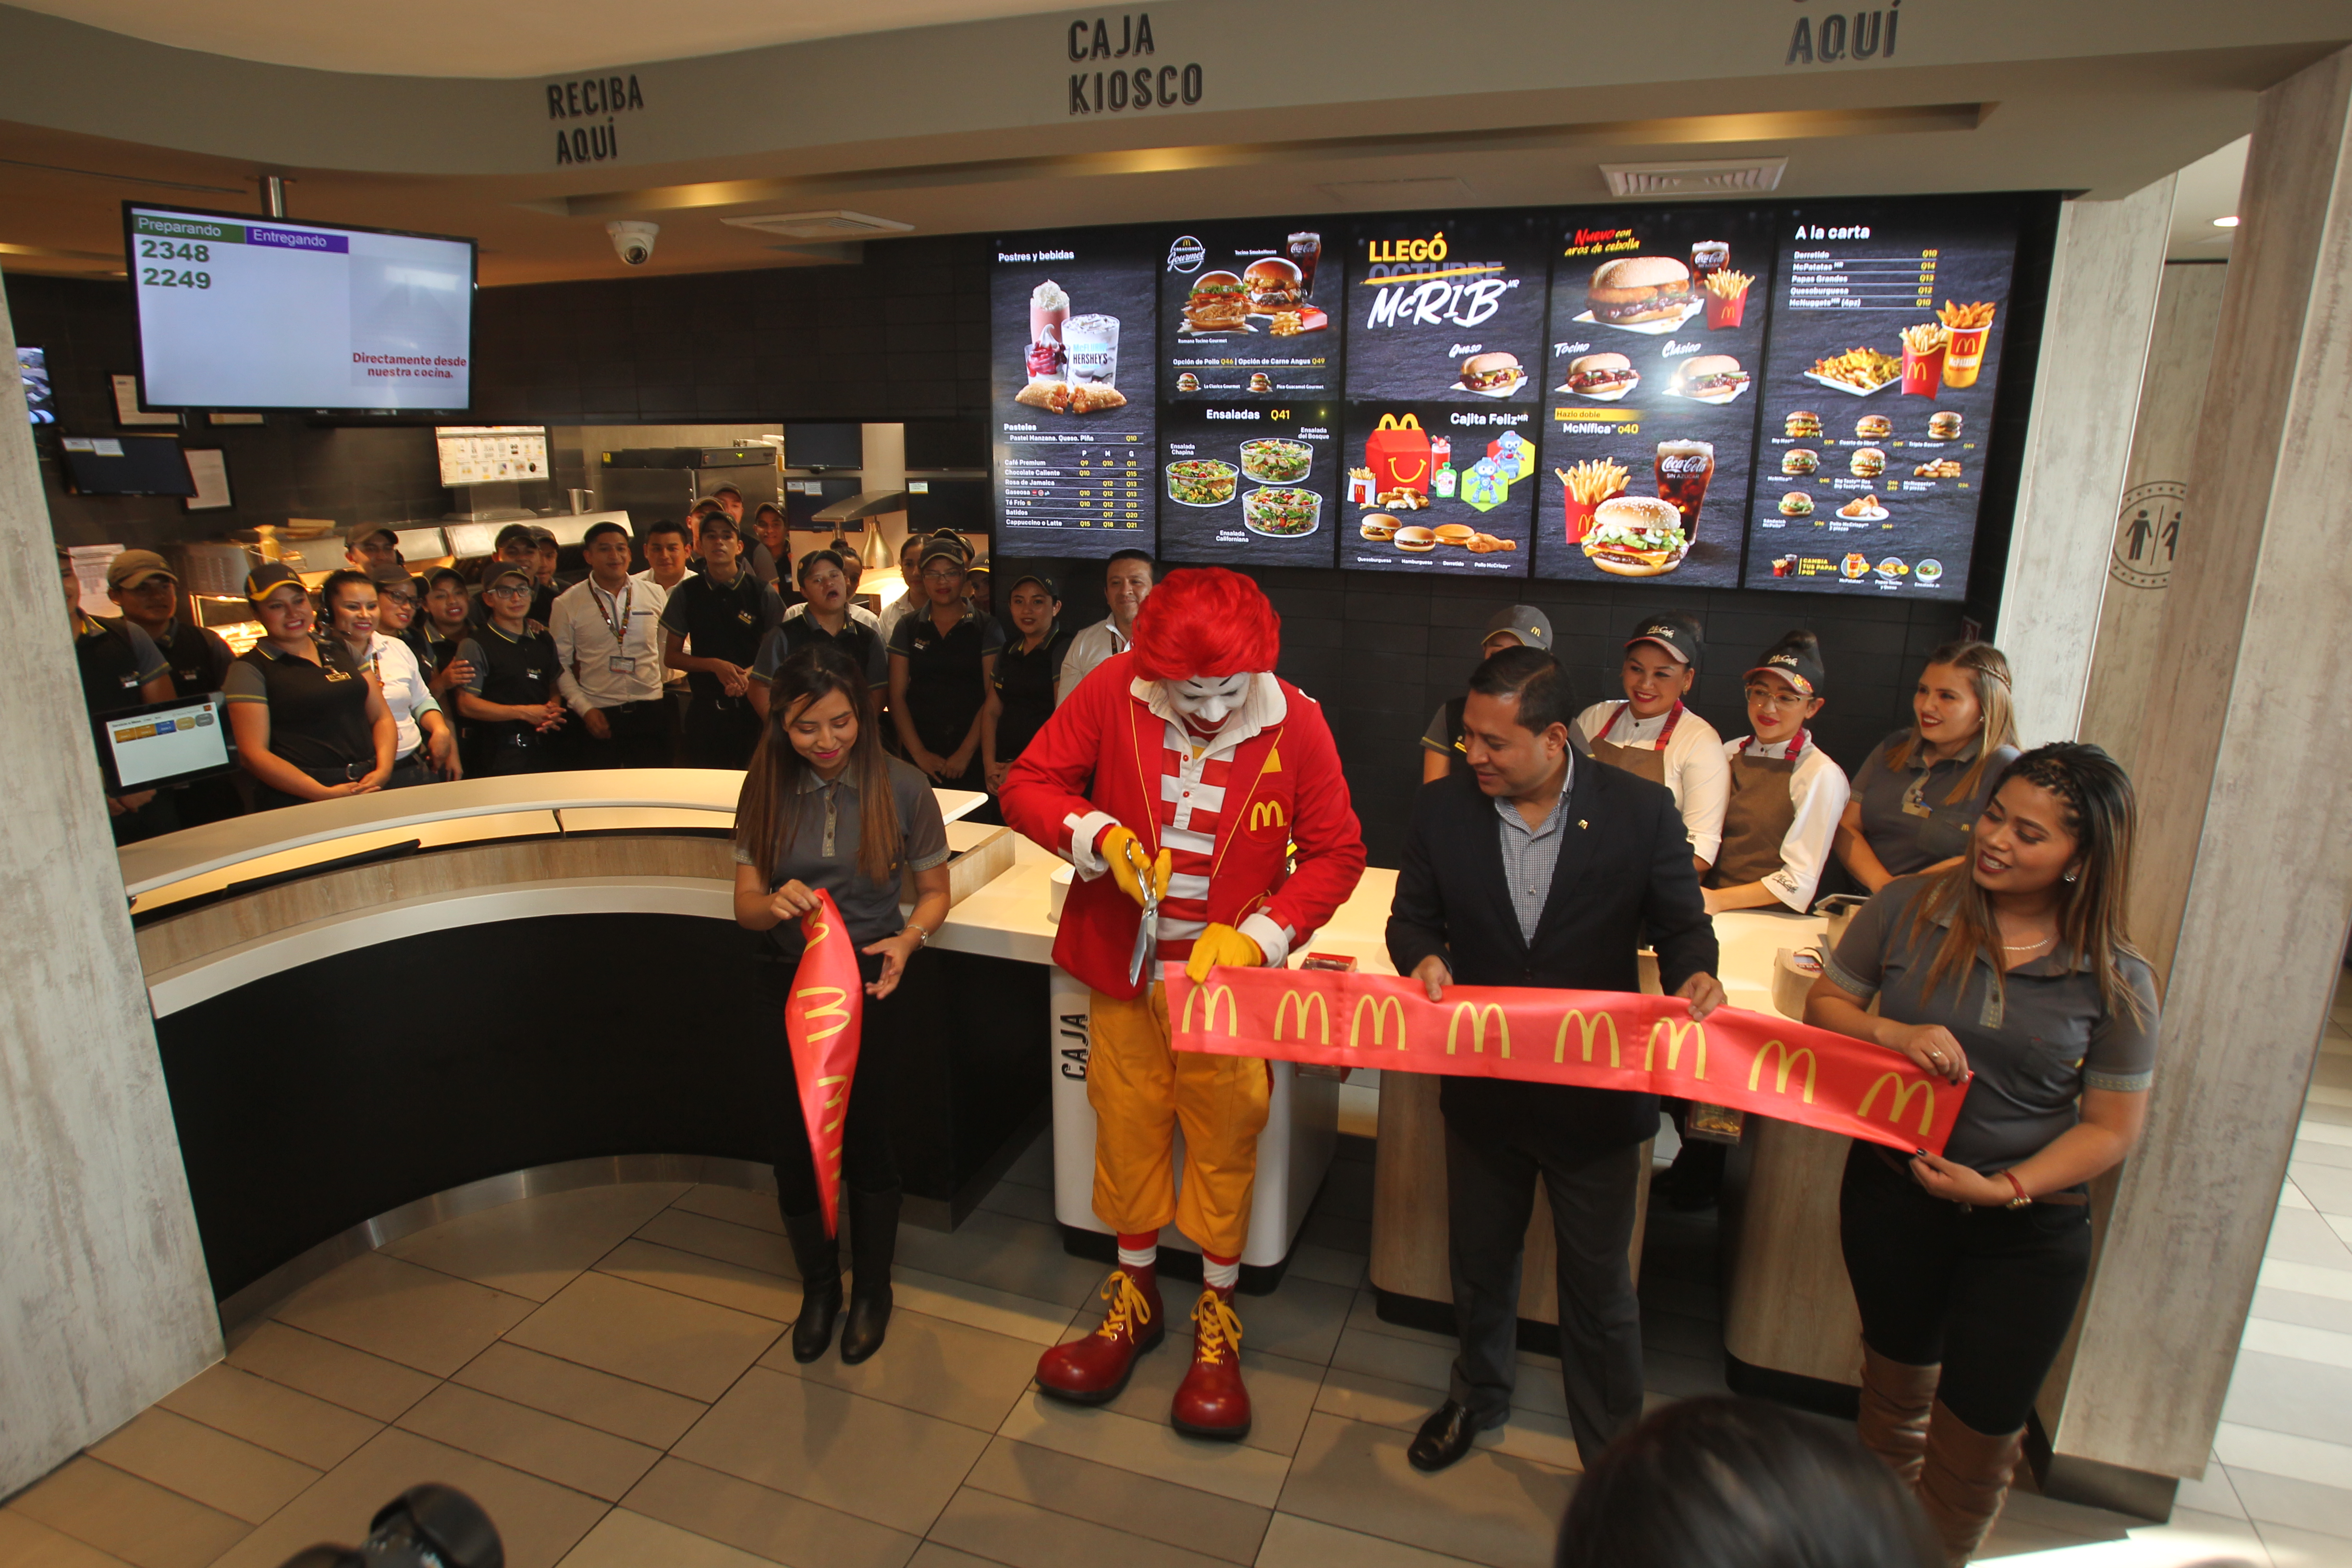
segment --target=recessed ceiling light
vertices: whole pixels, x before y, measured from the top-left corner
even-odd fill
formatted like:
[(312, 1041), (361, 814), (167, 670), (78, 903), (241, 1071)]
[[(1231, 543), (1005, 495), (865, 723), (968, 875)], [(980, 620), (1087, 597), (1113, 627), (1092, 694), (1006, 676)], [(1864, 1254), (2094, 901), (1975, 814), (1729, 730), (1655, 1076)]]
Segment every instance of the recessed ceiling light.
[(2213, 226), (2224, 228), (2234, 228), (2240, 225), (2240, 218), (2236, 216), (2227, 216), (2212, 219)]

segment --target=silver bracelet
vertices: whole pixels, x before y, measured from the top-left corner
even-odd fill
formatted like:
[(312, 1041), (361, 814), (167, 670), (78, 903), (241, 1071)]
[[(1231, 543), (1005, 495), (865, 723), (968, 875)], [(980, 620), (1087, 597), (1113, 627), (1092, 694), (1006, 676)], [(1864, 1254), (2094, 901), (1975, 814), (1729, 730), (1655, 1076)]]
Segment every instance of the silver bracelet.
[(910, 921), (901, 931), (901, 935), (910, 932), (917, 936), (919, 947), (927, 947), (929, 939), (931, 932), (919, 923)]

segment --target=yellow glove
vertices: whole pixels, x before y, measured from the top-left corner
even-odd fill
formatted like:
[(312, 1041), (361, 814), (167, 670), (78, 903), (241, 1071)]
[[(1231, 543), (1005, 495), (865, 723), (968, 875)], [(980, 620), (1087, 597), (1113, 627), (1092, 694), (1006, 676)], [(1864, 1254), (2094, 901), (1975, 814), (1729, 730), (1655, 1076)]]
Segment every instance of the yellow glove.
[(1252, 967), (1262, 965), (1265, 954), (1255, 941), (1232, 926), (1211, 922), (1195, 941), (1186, 964), (1187, 978), (1196, 984), (1204, 982), (1213, 967), (1223, 966)]
[(1097, 850), (1104, 857), (1118, 885), (1141, 909), (1165, 894), (1172, 871), (1171, 851), (1162, 848), (1155, 861), (1149, 861), (1140, 839), (1132, 830), (1116, 824), (1104, 831)]

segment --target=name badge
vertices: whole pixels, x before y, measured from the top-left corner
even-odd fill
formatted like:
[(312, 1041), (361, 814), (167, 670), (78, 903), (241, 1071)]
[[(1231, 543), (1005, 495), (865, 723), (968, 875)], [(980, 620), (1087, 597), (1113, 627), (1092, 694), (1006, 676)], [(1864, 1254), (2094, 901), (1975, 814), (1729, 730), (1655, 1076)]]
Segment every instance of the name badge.
[(611, 673), (626, 676), (635, 674), (637, 661), (634, 657), (616, 655), (609, 657), (608, 667)]

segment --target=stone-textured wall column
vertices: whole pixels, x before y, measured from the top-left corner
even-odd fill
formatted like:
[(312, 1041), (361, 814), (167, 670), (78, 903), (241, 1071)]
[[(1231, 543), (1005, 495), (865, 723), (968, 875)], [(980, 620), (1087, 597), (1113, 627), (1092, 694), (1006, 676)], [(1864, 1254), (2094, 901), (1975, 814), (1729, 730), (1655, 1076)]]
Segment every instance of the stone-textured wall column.
[(2000, 616), (1993, 635), (2011, 663), (2021, 741), (2027, 746), (2075, 736), (2081, 717), (2106, 575), (2108, 548), (2129, 456), (2141, 376), (2162, 277), (2176, 180), (2168, 176), (2118, 202), (2069, 201), (2062, 211), (2038, 370), (2028, 450), (2022, 469)]
[(2352, 51), (2340, 52), (2265, 91), (2260, 103), (2187, 501), (2195, 527), (2182, 531), (2150, 681), (2138, 772), (2142, 824), (2131, 930), (2167, 982), (2163, 1039), (2144, 1142), (2121, 1172), (2063, 1395), (2042, 1405), (2056, 1454), (2154, 1475), (2198, 1476), (2207, 1462), (2345, 943), (2352, 888), (2352, 726), (2341, 721), (2342, 667), (2333, 647), (2352, 599)]
[[(0, 758), (5, 758), (8, 809), (0, 816), (0, 1496), (20, 1489), (218, 1358), (221, 1342), (67, 631), (56, 560), (22, 392), (0, 389), (0, 629), (12, 677), (0, 683)], [(13, 363), (14, 337), (0, 300), (0, 355)]]

